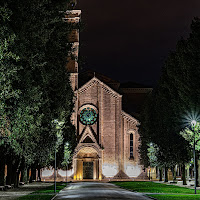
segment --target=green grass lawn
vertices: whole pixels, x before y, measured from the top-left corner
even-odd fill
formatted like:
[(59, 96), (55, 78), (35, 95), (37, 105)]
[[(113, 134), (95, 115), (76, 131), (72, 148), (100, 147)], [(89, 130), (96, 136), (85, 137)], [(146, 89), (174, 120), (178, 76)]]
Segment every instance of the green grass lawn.
[[(38, 190), (28, 195), (24, 196), (18, 198), (17, 200), (51, 200), (55, 194), (53, 194), (54, 192), (54, 185), (52, 185), (44, 189)], [(58, 192), (66, 187), (66, 183), (57, 183), (56, 186), (56, 192)]]
[(42, 195), (27, 195), (19, 198), (16, 200), (51, 200), (52, 199), (54, 195), (44, 195), (40, 194)]
[[(54, 193), (54, 185), (50, 186), (45, 189), (42, 189), (34, 192), (34, 194), (39, 193)], [(66, 187), (66, 183), (56, 183), (56, 192), (58, 192)]]
[[(141, 181), (141, 182), (134, 181), (132, 182), (111, 182), (116, 185), (117, 185), (126, 189), (130, 189), (134, 191), (146, 193), (166, 193), (170, 194), (171, 193), (190, 194), (194, 194), (194, 189), (190, 189), (182, 187), (171, 185), (161, 184), (163, 183), (145, 182)], [(197, 193), (200, 194), (200, 191), (198, 190), (197, 189)]]
[(158, 200), (198, 200), (200, 199), (200, 195), (186, 195), (188, 194), (182, 195), (172, 195), (174, 194), (170, 195), (164, 195), (160, 194), (160, 195), (158, 194), (154, 194), (156, 195), (146, 195), (149, 196), (156, 198)]

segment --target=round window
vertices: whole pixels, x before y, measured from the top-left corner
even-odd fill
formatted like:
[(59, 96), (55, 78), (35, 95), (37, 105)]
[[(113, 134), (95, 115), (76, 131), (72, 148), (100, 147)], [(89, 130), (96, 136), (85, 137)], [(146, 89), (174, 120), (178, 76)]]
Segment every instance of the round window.
[(83, 124), (87, 125), (91, 125), (95, 123), (97, 119), (97, 114), (95, 110), (89, 107), (88, 108), (84, 108), (80, 113), (80, 120)]

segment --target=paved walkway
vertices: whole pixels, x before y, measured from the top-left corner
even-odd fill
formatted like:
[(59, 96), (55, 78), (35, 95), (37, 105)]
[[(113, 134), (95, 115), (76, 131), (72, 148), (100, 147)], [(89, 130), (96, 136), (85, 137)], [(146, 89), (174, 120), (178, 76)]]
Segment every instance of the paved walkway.
[(48, 187), (49, 186), (53, 184), (51, 183), (45, 183), (39, 182), (35, 182), (30, 184), (25, 184), (24, 186), (20, 186), (19, 188), (10, 189), (6, 191), (0, 191), (0, 200), (12, 200), (16, 199), (21, 196), (27, 195), (37, 190)]
[[(185, 182), (187, 183), (187, 185), (183, 185), (183, 181), (178, 181), (175, 183), (171, 182), (173, 181), (166, 182), (162, 181), (163, 182), (158, 181), (154, 181), (154, 182), (159, 183), (161, 183), (169, 185), (173, 185), (181, 187), (185, 187), (190, 189), (194, 189), (194, 181), (192, 180), (193, 181), (189, 181)], [(195, 188), (198, 190), (200, 190), (200, 187)]]
[(149, 200), (151, 199), (147, 197), (140, 193), (131, 192), (124, 189), (122, 189), (112, 184), (108, 183), (87, 182), (78, 182), (76, 183), (72, 183), (66, 188), (59, 193), (54, 200), (62, 200), (66, 199), (81, 200), (123, 200), (127, 199), (138, 200)]

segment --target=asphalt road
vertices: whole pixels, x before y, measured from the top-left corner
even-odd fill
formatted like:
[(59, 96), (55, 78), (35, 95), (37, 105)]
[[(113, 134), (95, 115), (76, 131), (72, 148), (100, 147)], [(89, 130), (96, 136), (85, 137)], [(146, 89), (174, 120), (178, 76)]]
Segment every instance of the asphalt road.
[(142, 194), (129, 191), (120, 188), (112, 184), (108, 183), (88, 182), (80, 182), (76, 183), (72, 183), (66, 188), (59, 193), (54, 200), (62, 200), (66, 199), (81, 200), (122, 200), (128, 199), (137, 200), (150, 200), (150, 198), (146, 197)]

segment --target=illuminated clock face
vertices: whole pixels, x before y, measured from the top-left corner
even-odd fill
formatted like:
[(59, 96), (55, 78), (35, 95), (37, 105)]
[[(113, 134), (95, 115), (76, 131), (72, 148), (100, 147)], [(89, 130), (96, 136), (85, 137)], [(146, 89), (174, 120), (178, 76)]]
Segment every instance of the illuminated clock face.
[(80, 120), (83, 124), (87, 125), (91, 125), (95, 123), (97, 119), (97, 114), (95, 110), (89, 107), (87, 108), (85, 108), (81, 111), (80, 116)]

